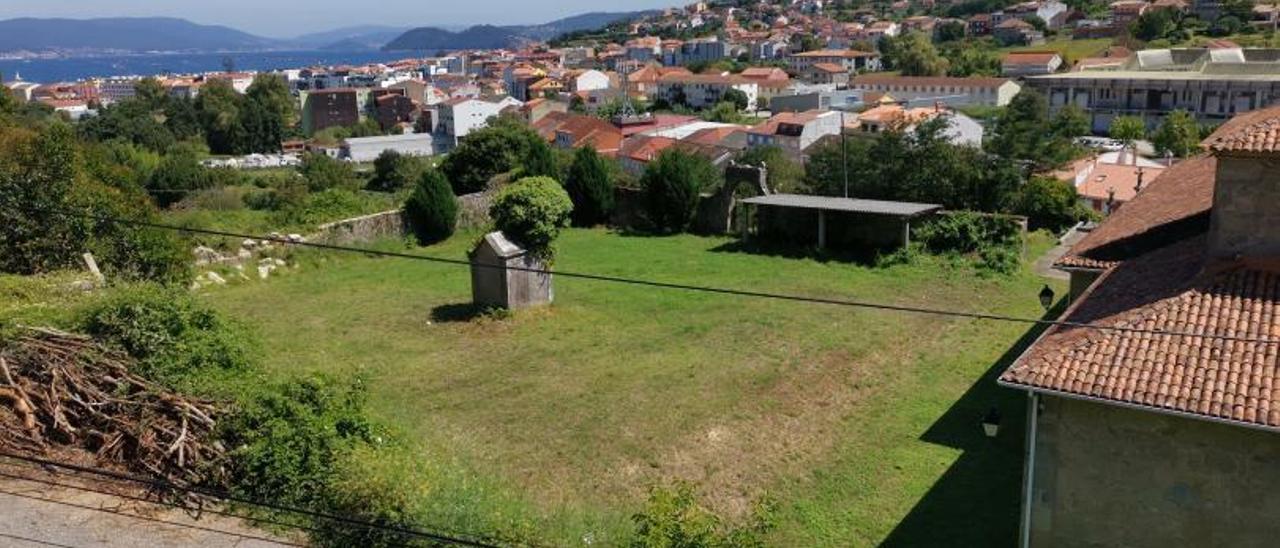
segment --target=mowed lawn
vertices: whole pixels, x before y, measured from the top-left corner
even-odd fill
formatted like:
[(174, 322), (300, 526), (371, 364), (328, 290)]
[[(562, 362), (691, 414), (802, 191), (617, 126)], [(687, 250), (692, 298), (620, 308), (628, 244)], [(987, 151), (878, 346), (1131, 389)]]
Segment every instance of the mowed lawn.
[[(650, 486), (682, 478), (698, 485), (706, 505), (732, 519), (742, 517), (764, 492), (780, 501), (779, 526), (769, 541), (778, 545), (1011, 544), (1015, 541), (1021, 468), (1023, 396), (996, 386), (992, 377), (1015, 345), (1031, 336), (1029, 325), (868, 310), (556, 278), (556, 305), (503, 317), (472, 317), (467, 268), (401, 259), (323, 256), (309, 257), (297, 271), (276, 279), (215, 289), (208, 299), (258, 329), (266, 344), (270, 375), (280, 380), (316, 371), (346, 376), (360, 370), (369, 380), (372, 412), (405, 435), (433, 465), (454, 470), (441, 476), (440, 493), (482, 493), (510, 503), (498, 507), (554, 544), (621, 543)], [(729, 238), (628, 236), (602, 230), (570, 230), (561, 237), (555, 269), (720, 287), (1039, 317), (1044, 313), (1036, 296), (1044, 282), (1029, 271), (1015, 276), (978, 276), (970, 267), (935, 259), (887, 268), (741, 252)], [(464, 235), (416, 253), (461, 259), (476, 236)], [(1005, 416), (1000, 438), (983, 438), (979, 421), (993, 405)], [(444, 494), (455, 507), (480, 502)], [(1028, 256), (1047, 247), (1040, 237)]]

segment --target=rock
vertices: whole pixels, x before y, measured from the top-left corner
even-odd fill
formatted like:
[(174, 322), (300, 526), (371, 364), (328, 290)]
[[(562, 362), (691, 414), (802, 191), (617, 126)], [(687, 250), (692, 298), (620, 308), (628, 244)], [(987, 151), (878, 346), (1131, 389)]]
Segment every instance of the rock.
[(221, 276), (214, 272), (206, 272), (206, 278), (211, 282), (218, 285), (224, 285), (228, 282)]
[(203, 265), (217, 262), (221, 260), (222, 256), (214, 249), (204, 246), (198, 246), (193, 249), (193, 254), (196, 258), (196, 265)]
[(248, 260), (253, 258), (253, 252), (247, 249), (242, 248), (238, 251), (237, 255), (238, 259), (243, 260)]
[(287, 266), (287, 262), (285, 260), (278, 258), (273, 258), (275, 259), (271, 259), (272, 263), (276, 266), (279, 267), (283, 267)]
[(245, 239), (240, 246), (244, 249), (252, 249), (256, 248), (259, 244), (256, 240), (252, 239)]
[(270, 272), (273, 270), (273, 266), (269, 265), (261, 265), (257, 267), (257, 271), (260, 279), (265, 280), (270, 276)]
[(306, 241), (302, 235), (294, 233), (290, 233), (287, 238), (289, 242), (296, 243), (300, 243)]

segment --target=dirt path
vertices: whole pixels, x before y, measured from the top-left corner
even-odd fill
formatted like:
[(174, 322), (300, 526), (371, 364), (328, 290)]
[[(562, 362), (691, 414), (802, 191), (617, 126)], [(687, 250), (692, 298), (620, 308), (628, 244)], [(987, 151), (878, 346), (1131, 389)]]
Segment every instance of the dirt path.
[(300, 545), (281, 539), (275, 541), (270, 533), (252, 528), (240, 520), (207, 514), (197, 520), (180, 511), (103, 494), (48, 486), (40, 483), (5, 478), (0, 480), (0, 546), (20, 548), (48, 546), (61, 547), (131, 547), (269, 548)]
[(1088, 233), (1073, 229), (1060, 239), (1058, 245), (1052, 248), (1042, 256), (1037, 258), (1033, 266), (1035, 272), (1042, 276), (1054, 279), (1065, 280), (1069, 279), (1069, 275), (1065, 272), (1053, 268), (1054, 263), (1067, 253), (1071, 248)]

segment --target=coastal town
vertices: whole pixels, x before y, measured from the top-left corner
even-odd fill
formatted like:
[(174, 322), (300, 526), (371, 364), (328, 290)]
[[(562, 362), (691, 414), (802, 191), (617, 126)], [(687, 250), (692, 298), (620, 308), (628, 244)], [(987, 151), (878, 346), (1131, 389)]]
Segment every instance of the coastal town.
[[(1280, 233), (1272, 207), (1280, 193), (1280, 7), (1261, 0), (967, 1), (764, 0), (699, 2), (621, 16), (542, 38), (498, 28), (404, 30), (382, 48), (388, 62), (246, 69), (228, 55), (217, 70), (27, 81), (20, 72), (0, 75), (0, 488), (13, 510), (0, 510), (0, 537), (69, 545), (618, 546), (669, 548), (792, 546), (1271, 546), (1280, 529)], [(484, 31), (500, 37), (501, 47), (434, 47), (438, 41)], [(130, 522), (148, 517), (163, 524), (153, 532)]]

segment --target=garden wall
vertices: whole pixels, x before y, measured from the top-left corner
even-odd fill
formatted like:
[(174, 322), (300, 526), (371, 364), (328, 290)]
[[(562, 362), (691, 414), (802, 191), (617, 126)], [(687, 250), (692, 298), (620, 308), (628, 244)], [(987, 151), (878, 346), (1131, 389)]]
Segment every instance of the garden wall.
[[(308, 241), (339, 245), (346, 245), (371, 242), (387, 238), (401, 238), (411, 234), (403, 211), (398, 209), (337, 221), (319, 226), (317, 232), (307, 237)], [(458, 209), (457, 230), (463, 230), (487, 227), (491, 222), (488, 211), (496, 193), (493, 189), (458, 197)]]

